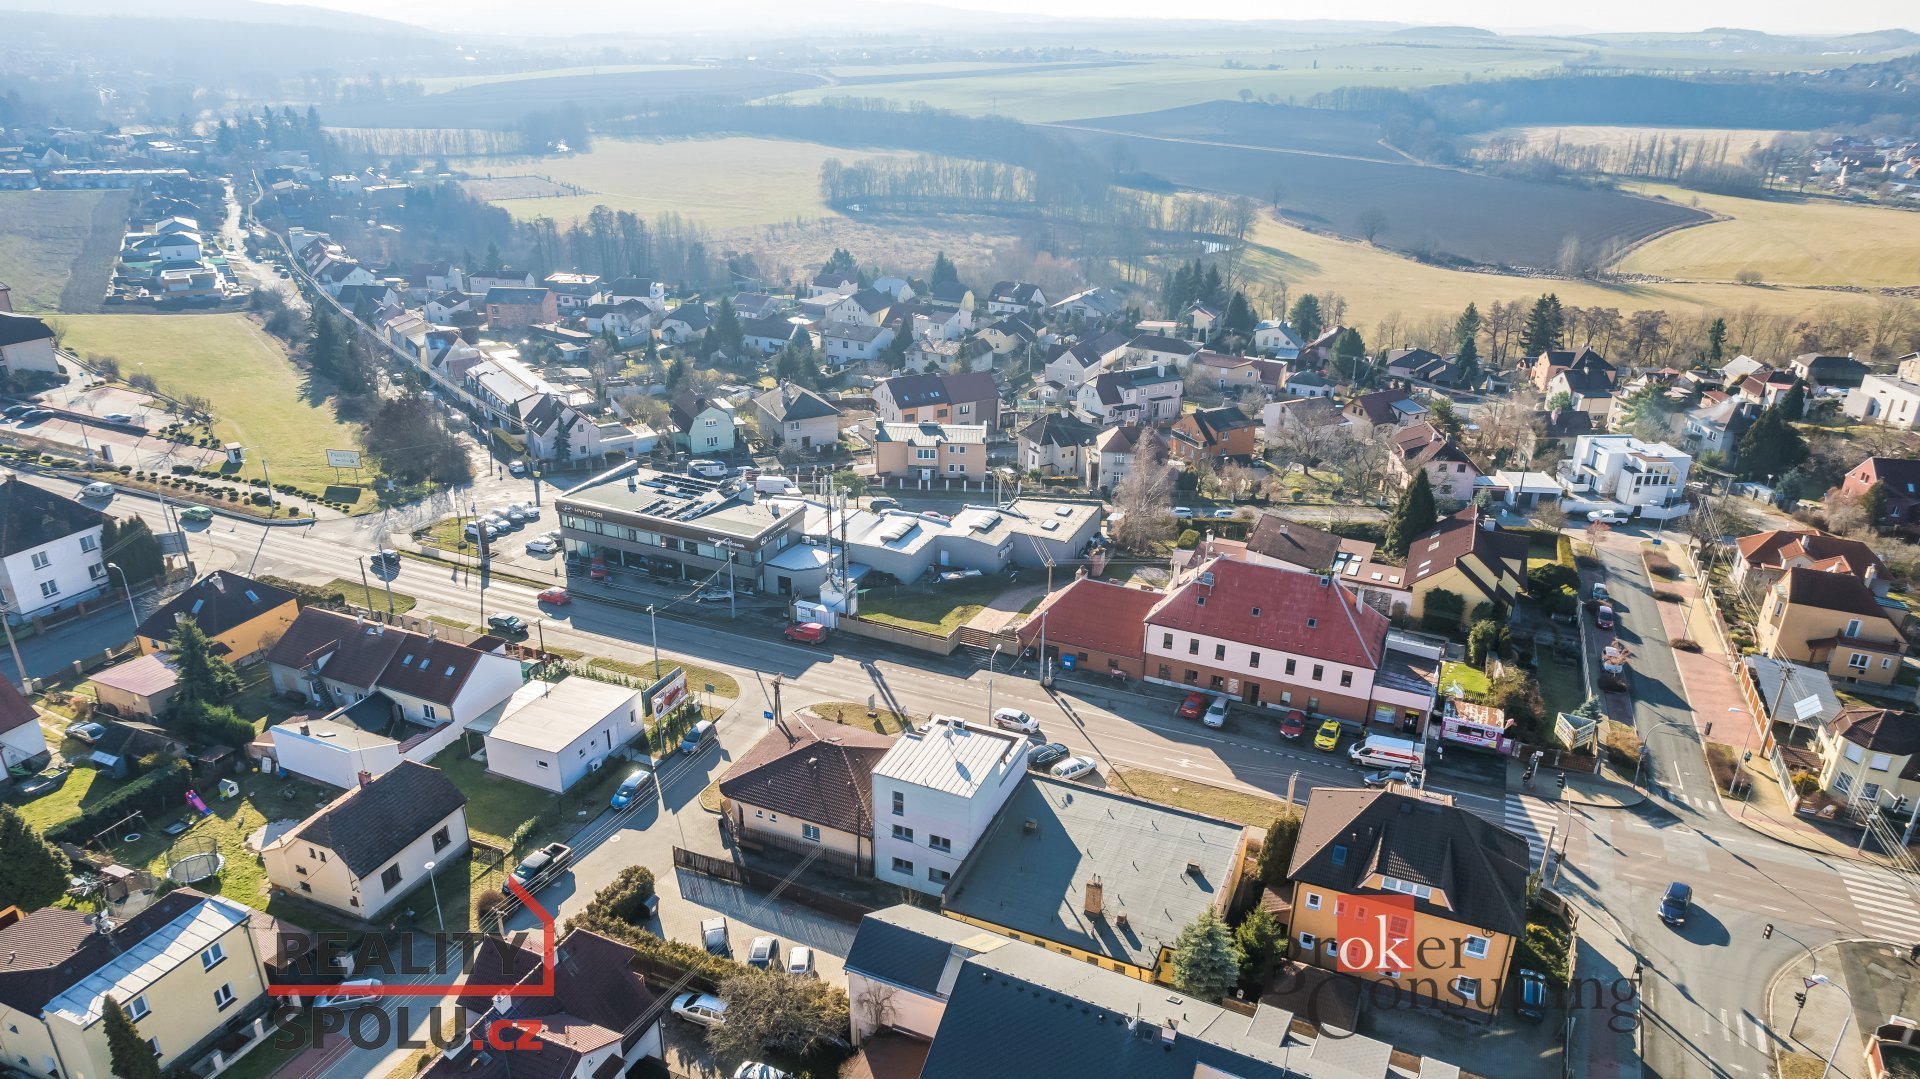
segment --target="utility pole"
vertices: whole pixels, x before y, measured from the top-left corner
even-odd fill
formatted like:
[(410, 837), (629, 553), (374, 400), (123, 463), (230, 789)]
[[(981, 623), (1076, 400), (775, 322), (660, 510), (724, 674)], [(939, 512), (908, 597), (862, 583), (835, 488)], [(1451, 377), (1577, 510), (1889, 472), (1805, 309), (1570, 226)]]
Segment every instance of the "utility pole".
[(29, 692), (29, 682), (11, 625), (11, 615), (13, 611), (13, 599), (10, 589), (0, 589), (0, 626), (3, 626), (9, 649), (16, 667), (16, 673), (23, 692)]
[(366, 610), (370, 613), (372, 612), (371, 596), (364, 556), (357, 556), (356, 560), (363, 582), (363, 595)]
[(273, 496), (273, 487), (271, 483), (267, 460), (263, 455), (261, 461), (263, 476), (269, 501), (269, 516), (271, 516), (275, 503)]
[(658, 679), (660, 675), (660, 660), (657, 637), (657, 616), (655, 606), (650, 604), (646, 609), (650, 619), (650, 628), (652, 639), (652, 644), (654, 669), (654, 679)]

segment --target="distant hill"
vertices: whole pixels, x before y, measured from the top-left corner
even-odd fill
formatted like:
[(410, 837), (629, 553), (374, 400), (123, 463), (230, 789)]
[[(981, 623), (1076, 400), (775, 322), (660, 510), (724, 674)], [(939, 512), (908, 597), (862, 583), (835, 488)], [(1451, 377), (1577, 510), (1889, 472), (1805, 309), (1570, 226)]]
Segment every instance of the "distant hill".
[(161, 8), (134, 0), (0, 0), (0, 11), (33, 12), (79, 18), (118, 18), (203, 20), (223, 23), (312, 27), (356, 33), (401, 34), (414, 38), (428, 32), (408, 23), (307, 5), (264, 3), (253, 0), (178, 0)]

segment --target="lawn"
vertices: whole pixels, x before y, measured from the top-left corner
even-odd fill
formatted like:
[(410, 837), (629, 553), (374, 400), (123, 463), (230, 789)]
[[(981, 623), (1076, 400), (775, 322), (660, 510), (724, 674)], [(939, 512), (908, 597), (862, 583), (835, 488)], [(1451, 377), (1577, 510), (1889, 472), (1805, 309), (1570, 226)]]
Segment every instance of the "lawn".
[[(370, 576), (365, 582), (343, 578), (336, 578), (321, 587), (329, 593), (337, 591), (344, 595), (348, 603), (383, 611), (387, 608), (388, 596), (387, 587), (383, 582)], [(406, 614), (416, 606), (417, 600), (411, 595), (396, 590), (391, 593), (393, 614)]]
[(1920, 214), (1897, 209), (1821, 200), (1764, 200), (1705, 194), (1659, 185), (1634, 188), (1730, 218), (1670, 233), (1638, 247), (1619, 263), (1622, 271), (1657, 274), (1690, 280), (1732, 281), (1741, 270), (1761, 271), (1766, 282), (1797, 285), (1845, 285), (1869, 288), (1911, 285), (1917, 273), (1915, 251), (1920, 249)]
[[(324, 492), (335, 480), (335, 471), (325, 465), (324, 450), (359, 448), (358, 430), (335, 419), (329, 405), (308, 400), (304, 375), (292, 363), (281, 345), (244, 314), (194, 315), (108, 315), (62, 316), (53, 321), (65, 347), (83, 355), (109, 355), (118, 359), (124, 376), (143, 371), (156, 379), (163, 392), (200, 394), (211, 400), (217, 437), (242, 443), (247, 449), (246, 477), (259, 476), (264, 466), (275, 483), (290, 483), (306, 492)], [(371, 490), (360, 489), (356, 511), (376, 509)]]
[[(11, 300), (15, 311), (39, 313), (60, 310), (62, 294), (77, 272), (87, 278), (74, 287), (75, 295), (89, 307), (97, 305), (106, 289), (109, 266), (84, 257), (97, 221), (116, 221), (124, 227), (130, 196), (126, 191), (0, 191), (0, 281), (12, 285)], [(95, 246), (109, 256), (115, 245), (108, 243)]]
[[(50, 828), (79, 816), (85, 808), (107, 796), (124, 784), (110, 777), (103, 770), (83, 765), (74, 769), (59, 787), (37, 798), (22, 802), (16, 799), (15, 803), (26, 821), (38, 831), (44, 832)], [(74, 741), (67, 748), (77, 753), (85, 747)]]
[(598, 138), (590, 152), (563, 158), (541, 158), (518, 163), (487, 159), (465, 165), (477, 178), (489, 175), (537, 174), (582, 187), (592, 194), (502, 199), (496, 203), (520, 220), (548, 216), (564, 225), (587, 215), (596, 204), (650, 218), (671, 211), (711, 229), (747, 228), (836, 215), (819, 198), (821, 162), (836, 157), (846, 160), (877, 155), (869, 151), (843, 149), (817, 143), (760, 138), (731, 137), (715, 139), (668, 141)]
[(1466, 664), (1449, 661), (1443, 665), (1439, 682), (1441, 694), (1450, 694), (1452, 686), (1458, 681), (1468, 701), (1481, 702), (1490, 690), (1490, 681), (1484, 673)]
[(1278, 798), (1220, 787), (1186, 778), (1137, 768), (1115, 767), (1108, 773), (1108, 787), (1121, 793), (1238, 823), (1264, 828), (1288, 810), (1284, 801)]
[(657, 665), (652, 662), (632, 662), (601, 658), (588, 660), (591, 667), (624, 675), (650, 685), (660, 677), (677, 666), (683, 670), (690, 690), (701, 693), (704, 684), (713, 684), (715, 696), (739, 697), (740, 686), (732, 676), (717, 670), (677, 660), (663, 659)]
[(887, 734), (897, 734), (905, 729), (905, 724), (912, 718), (908, 715), (888, 708), (877, 708), (877, 717), (869, 718), (866, 705), (853, 702), (823, 702), (807, 706), (809, 710), (823, 718), (835, 723), (868, 729)]
[(1006, 580), (998, 575), (985, 575), (945, 584), (890, 586), (861, 591), (859, 602), (859, 616), (869, 620), (943, 636), (964, 625), (1008, 588)]
[(1586, 701), (1589, 694), (1584, 682), (1584, 674), (1579, 663), (1561, 663), (1553, 657), (1550, 650), (1536, 647), (1536, 673), (1548, 714), (1573, 711)]
[(569, 835), (583, 820), (602, 809), (624, 773), (619, 767), (605, 767), (561, 795), (489, 773), (484, 763), (474, 760), (463, 742), (457, 742), (430, 761), (468, 797), (467, 813), (469, 830), (475, 839), (503, 849), (511, 849), (514, 834), (527, 820), (541, 820), (527, 843), (530, 849)]

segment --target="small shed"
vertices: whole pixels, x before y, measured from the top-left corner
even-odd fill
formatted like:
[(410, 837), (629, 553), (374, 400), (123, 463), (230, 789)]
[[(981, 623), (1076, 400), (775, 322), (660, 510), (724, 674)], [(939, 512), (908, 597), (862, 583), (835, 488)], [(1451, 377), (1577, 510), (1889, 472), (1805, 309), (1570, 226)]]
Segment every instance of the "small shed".
[(92, 679), (101, 705), (111, 710), (113, 714), (127, 718), (152, 718), (165, 712), (170, 706), (178, 686), (177, 670), (159, 654), (150, 654), (135, 658), (98, 672)]

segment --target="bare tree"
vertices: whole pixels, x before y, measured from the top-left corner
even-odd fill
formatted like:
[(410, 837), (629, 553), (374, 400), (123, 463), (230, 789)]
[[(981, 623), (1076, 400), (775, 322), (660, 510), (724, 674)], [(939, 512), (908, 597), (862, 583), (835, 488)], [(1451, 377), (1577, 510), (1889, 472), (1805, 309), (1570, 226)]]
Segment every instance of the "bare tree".
[(1384, 211), (1376, 207), (1370, 207), (1360, 213), (1357, 219), (1357, 225), (1361, 234), (1369, 244), (1374, 243), (1378, 235), (1386, 229), (1388, 220)]
[(1475, 429), (1466, 434), (1465, 439), (1468, 448), (1491, 466), (1503, 465), (1524, 469), (1532, 463), (1537, 447), (1536, 417), (1541, 407), (1541, 394), (1530, 385), (1521, 384), (1507, 397), (1493, 399), (1474, 413)]
[(1172, 470), (1166, 465), (1165, 450), (1157, 438), (1143, 435), (1139, 443), (1130, 469), (1114, 490), (1113, 503), (1120, 520), (1114, 531), (1115, 542), (1124, 549), (1138, 553), (1148, 553), (1173, 539), (1177, 523), (1172, 512)]

